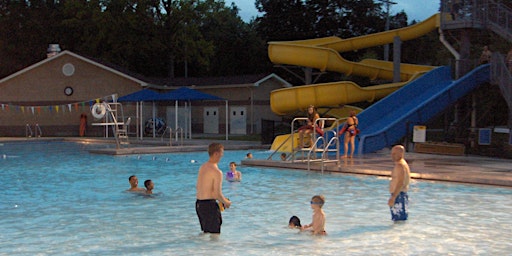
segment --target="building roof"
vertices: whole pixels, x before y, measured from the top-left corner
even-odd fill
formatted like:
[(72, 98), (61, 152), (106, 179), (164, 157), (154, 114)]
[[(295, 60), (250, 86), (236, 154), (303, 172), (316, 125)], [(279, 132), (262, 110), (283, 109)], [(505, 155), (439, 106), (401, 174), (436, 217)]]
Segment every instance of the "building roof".
[(207, 88), (219, 88), (247, 86), (258, 86), (264, 82), (270, 79), (275, 79), (282, 83), (284, 87), (291, 87), (292, 85), (288, 82), (277, 75), (273, 73), (271, 74), (240, 75), (238, 76), (210, 77), (199, 78), (197, 77), (166, 79), (158, 80), (160, 81), (153, 80), (153, 83), (149, 84), (148, 87), (156, 89), (163, 89), (161, 90), (174, 89), (185, 86), (188, 87), (193, 87), (206, 89)]
[(271, 74), (263, 74), (243, 75), (233, 76), (211, 77), (196, 77), (160, 78), (146, 78), (139, 74), (135, 74), (113, 64), (82, 56), (67, 50), (66, 50), (54, 56), (47, 58), (21, 70), (1, 79), (0, 80), (0, 84), (14, 77), (18, 76), (55, 59), (68, 55), (106, 70), (133, 81), (144, 87), (167, 90), (165, 89), (174, 89), (186, 86), (195, 86), (203, 88), (214, 87), (235, 87), (251, 85), (252, 86), (258, 86), (265, 81), (269, 79), (276, 79), (280, 81), (284, 87), (291, 87), (292, 85), (285, 80), (273, 73)]
[(139, 79), (122, 72), (116, 69), (109, 67), (105, 65), (69, 51), (66, 50), (54, 56), (45, 59), (30, 66), (12, 74), (0, 80), (0, 84), (12, 78), (23, 74), (35, 68), (43, 65), (55, 59), (60, 58), (64, 56), (69, 55), (73, 57), (106, 70), (113, 73), (125, 78), (133, 81), (143, 86), (147, 86), (148, 83)]

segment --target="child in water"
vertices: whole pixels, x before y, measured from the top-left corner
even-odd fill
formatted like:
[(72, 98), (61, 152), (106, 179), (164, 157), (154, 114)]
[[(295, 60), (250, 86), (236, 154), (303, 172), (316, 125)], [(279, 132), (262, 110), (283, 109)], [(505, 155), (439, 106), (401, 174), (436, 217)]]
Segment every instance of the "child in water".
[(152, 180), (145, 180), (144, 185), (146, 188), (146, 192), (144, 193), (149, 194), (153, 194), (152, 190), (154, 189), (154, 182), (153, 184)]
[(289, 221), (289, 223), (288, 227), (291, 228), (301, 228), (301, 226), (300, 219), (296, 216), (292, 216)]
[(301, 227), (301, 231), (309, 230), (310, 231), (315, 235), (325, 235), (327, 234), (325, 230), (325, 214), (322, 208), (325, 202), (325, 197), (322, 195), (316, 195), (312, 197), (310, 204), (313, 211), (312, 223)]
[(236, 170), (236, 163), (234, 162), (230, 162), (230, 166), (229, 164), (230, 169), (231, 170), (226, 173), (226, 180), (231, 181), (241, 181), (242, 177), (242, 176), (241, 172)]

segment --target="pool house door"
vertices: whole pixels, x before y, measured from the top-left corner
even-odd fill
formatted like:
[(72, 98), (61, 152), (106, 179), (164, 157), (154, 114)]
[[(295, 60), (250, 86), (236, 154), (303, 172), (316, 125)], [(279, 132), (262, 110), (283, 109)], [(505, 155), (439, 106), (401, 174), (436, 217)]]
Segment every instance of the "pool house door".
[(230, 112), (230, 134), (236, 134), (243, 135), (247, 134), (246, 128), (247, 122), (246, 113), (246, 107), (231, 107)]
[(219, 132), (219, 116), (218, 107), (205, 107), (203, 113), (203, 132), (206, 134), (218, 134)]

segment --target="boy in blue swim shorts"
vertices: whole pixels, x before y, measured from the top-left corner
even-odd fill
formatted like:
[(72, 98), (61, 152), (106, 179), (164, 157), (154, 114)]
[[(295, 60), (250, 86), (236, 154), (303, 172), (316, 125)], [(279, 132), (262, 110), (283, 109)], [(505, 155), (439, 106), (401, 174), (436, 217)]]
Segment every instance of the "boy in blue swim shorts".
[(410, 169), (407, 162), (404, 160), (405, 148), (401, 145), (397, 145), (392, 148), (391, 153), (391, 157), (395, 164), (393, 169), (391, 173), (391, 178), (389, 186), (389, 191), (391, 195), (388, 201), (388, 206), (390, 207), (391, 217), (393, 221), (402, 221), (407, 220), (408, 216), (408, 197), (407, 192), (409, 187), (410, 179)]

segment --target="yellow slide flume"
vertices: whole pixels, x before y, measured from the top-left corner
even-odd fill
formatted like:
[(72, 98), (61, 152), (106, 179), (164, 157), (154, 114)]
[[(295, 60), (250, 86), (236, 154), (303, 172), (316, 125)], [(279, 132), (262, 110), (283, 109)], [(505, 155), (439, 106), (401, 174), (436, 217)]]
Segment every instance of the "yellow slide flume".
[[(339, 52), (355, 50), (392, 43), (395, 37), (399, 36), (402, 41), (409, 40), (420, 37), (439, 27), (439, 13), (424, 21), (408, 27), (347, 39), (341, 39), (337, 37), (330, 37), (315, 39), (295, 41), (269, 42), (268, 54), (271, 61), (275, 64), (285, 64), (315, 68), (323, 71), (327, 70), (352, 75), (364, 76), (373, 79), (393, 80), (393, 62), (368, 59), (358, 62), (351, 62), (342, 57)], [(280, 89), (273, 91), (270, 98), (272, 111), (277, 114), (282, 115), (293, 112), (299, 109), (305, 109), (308, 105), (323, 106), (335, 106), (364, 101), (371, 101), (382, 98), (391, 93), (418, 76), (436, 67), (408, 64), (400, 64), (400, 83), (381, 85), (369, 87), (361, 87), (354, 83), (345, 81)]]

